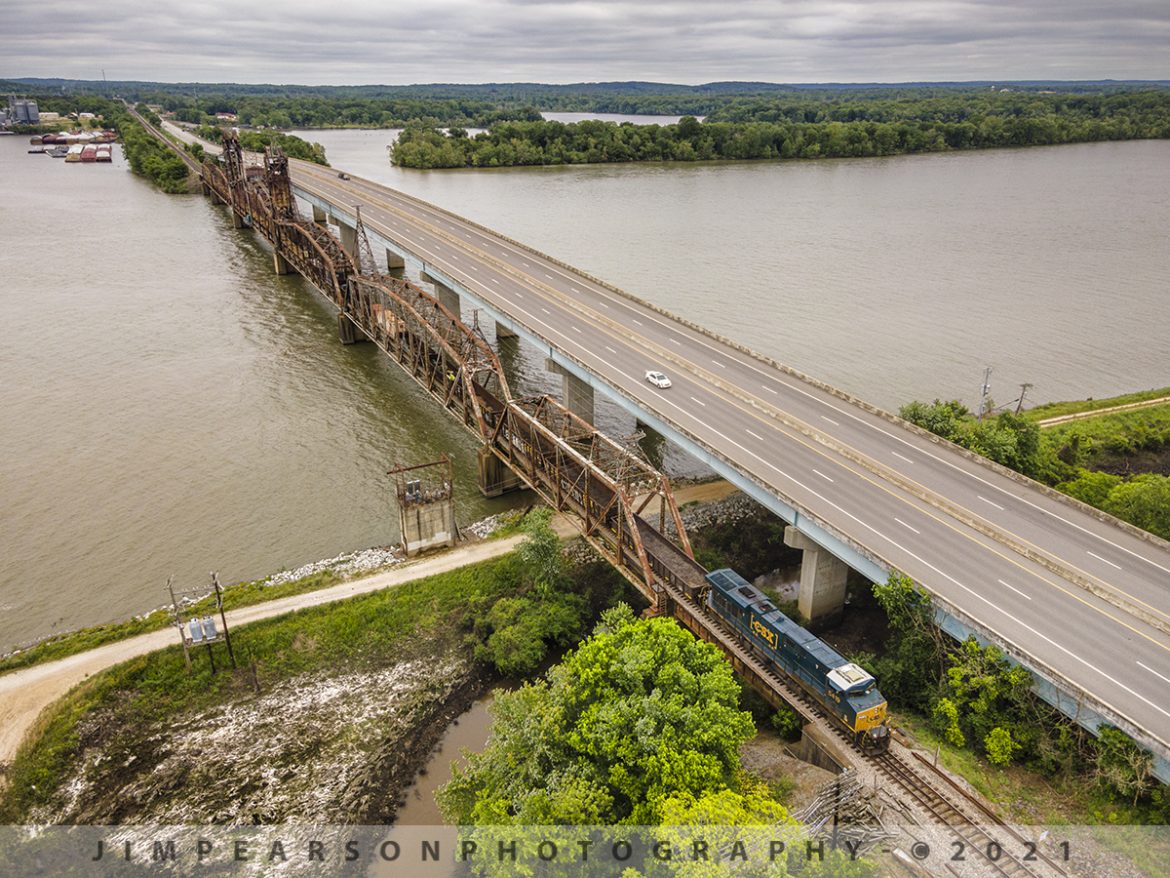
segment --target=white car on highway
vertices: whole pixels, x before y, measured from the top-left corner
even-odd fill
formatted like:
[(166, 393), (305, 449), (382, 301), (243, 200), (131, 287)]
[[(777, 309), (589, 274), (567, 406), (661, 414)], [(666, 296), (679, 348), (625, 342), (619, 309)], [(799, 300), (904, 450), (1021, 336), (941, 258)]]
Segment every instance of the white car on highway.
[(645, 377), (648, 382), (657, 387), (663, 389), (671, 387), (671, 381), (667, 375), (659, 371), (650, 370), (645, 373)]

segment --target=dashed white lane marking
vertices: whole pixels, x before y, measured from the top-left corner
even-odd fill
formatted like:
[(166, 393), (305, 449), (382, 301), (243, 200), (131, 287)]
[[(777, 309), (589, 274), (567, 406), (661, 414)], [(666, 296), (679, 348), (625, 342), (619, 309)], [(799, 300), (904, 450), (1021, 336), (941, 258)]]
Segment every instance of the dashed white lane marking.
[(635, 318), (632, 318), (632, 321), (636, 324), (640, 326), (644, 325), (641, 321)]
[(706, 403), (705, 403), (698, 399), (692, 396), (690, 398), (695, 402), (701, 406), (706, 407)]
[(833, 484), (834, 480), (818, 470), (814, 468), (812, 472), (817, 475)]
[(543, 305), (541, 309), (545, 314), (549, 314), (552, 313), (548, 310), (550, 309), (544, 308)]
[(725, 364), (717, 360), (713, 359), (712, 358), (712, 363), (718, 367), (726, 369), (726, 368)]
[(1001, 579), (998, 579), (997, 582), (1028, 600), (1032, 599), (1030, 595), (1028, 595), (1019, 589), (1013, 586)]
[(760, 436), (749, 429), (744, 429), (747, 434), (760, 441), (764, 441), (763, 437)]
[(916, 534), (920, 534), (920, 531), (900, 519), (896, 517), (892, 520)]
[(829, 417), (822, 415), (821, 418), (831, 424), (835, 426), (840, 426), (840, 423)]
[(608, 346), (605, 346), (606, 350), (614, 354), (618, 354), (618, 351), (607, 345)]
[(478, 273), (479, 269), (474, 265), (470, 265), (468, 266), (469, 270), (474, 271)]
[(779, 392), (775, 389), (767, 385), (761, 385), (763, 389), (771, 393), (778, 395)]
[(980, 495), (977, 495), (977, 498), (985, 503), (986, 503), (1001, 511), (1004, 511), (1004, 507), (999, 504), (992, 501)]
[(681, 346), (682, 342), (678, 339), (673, 337), (669, 337), (669, 340), (675, 344)]
[(1120, 566), (1102, 557), (1091, 551), (1088, 551), (1087, 554), (1101, 561), (1118, 570), (1122, 569)]
[(500, 282), (499, 280), (495, 278), (491, 278), (491, 281), (496, 284), (499, 284)]
[(608, 304), (603, 301), (599, 301), (598, 305), (599, 304), (603, 307), (607, 309), (611, 308)]
[(579, 327), (575, 325), (571, 325), (571, 328), (576, 332), (580, 334), (582, 331)]
[(547, 279), (552, 280), (554, 279), (553, 275), (551, 275), (547, 273), (543, 274)]
[(893, 455), (899, 458), (908, 463), (915, 463), (910, 458), (896, 451), (892, 451)]
[(1139, 660), (1136, 664), (1151, 673), (1168, 683), (1170, 683), (1170, 678), (1149, 667)]

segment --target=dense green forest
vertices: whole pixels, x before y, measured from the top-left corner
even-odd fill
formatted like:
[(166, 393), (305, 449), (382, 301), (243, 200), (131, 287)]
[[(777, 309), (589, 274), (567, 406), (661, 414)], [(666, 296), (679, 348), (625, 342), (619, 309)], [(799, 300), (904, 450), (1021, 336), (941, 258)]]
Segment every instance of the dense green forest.
[(426, 124), (409, 125), (392, 148), (393, 163), (414, 168), (484, 167), (638, 161), (850, 157), (1109, 140), (1170, 137), (1170, 89), (1094, 95), (987, 93), (877, 100), (735, 99), (701, 122), (690, 116), (670, 125), (615, 124), (592, 120), (569, 124), (552, 121), (501, 122), (472, 137), (460, 127), (446, 133)]

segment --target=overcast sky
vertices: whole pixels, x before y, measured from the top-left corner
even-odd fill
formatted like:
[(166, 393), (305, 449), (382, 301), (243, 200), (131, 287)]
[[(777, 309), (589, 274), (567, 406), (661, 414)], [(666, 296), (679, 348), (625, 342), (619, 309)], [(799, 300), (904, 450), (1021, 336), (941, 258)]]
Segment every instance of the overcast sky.
[(4, 5), (0, 18), (0, 77), (32, 76), (101, 79), (103, 67), (109, 79), (340, 84), (518, 81), (559, 83), (634, 79), (695, 84), (722, 79), (790, 82), (1006, 79), (1170, 79), (1170, 0), (725, 0), (545, 2), (538, 0), (287, 0), (28, 0)]

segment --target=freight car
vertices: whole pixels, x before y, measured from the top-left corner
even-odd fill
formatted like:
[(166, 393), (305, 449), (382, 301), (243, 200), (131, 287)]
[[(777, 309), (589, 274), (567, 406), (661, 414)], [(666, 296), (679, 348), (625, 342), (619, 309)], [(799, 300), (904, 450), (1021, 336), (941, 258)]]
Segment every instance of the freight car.
[(849, 662), (821, 640), (785, 616), (761, 593), (731, 569), (723, 569), (709, 572), (705, 577), (709, 587), (707, 604), (744, 639), (763, 660), (797, 683), (839, 724), (847, 730), (865, 753), (873, 755), (885, 752), (889, 745), (889, 730), (886, 723), (887, 705), (872, 676), (857, 665)]

